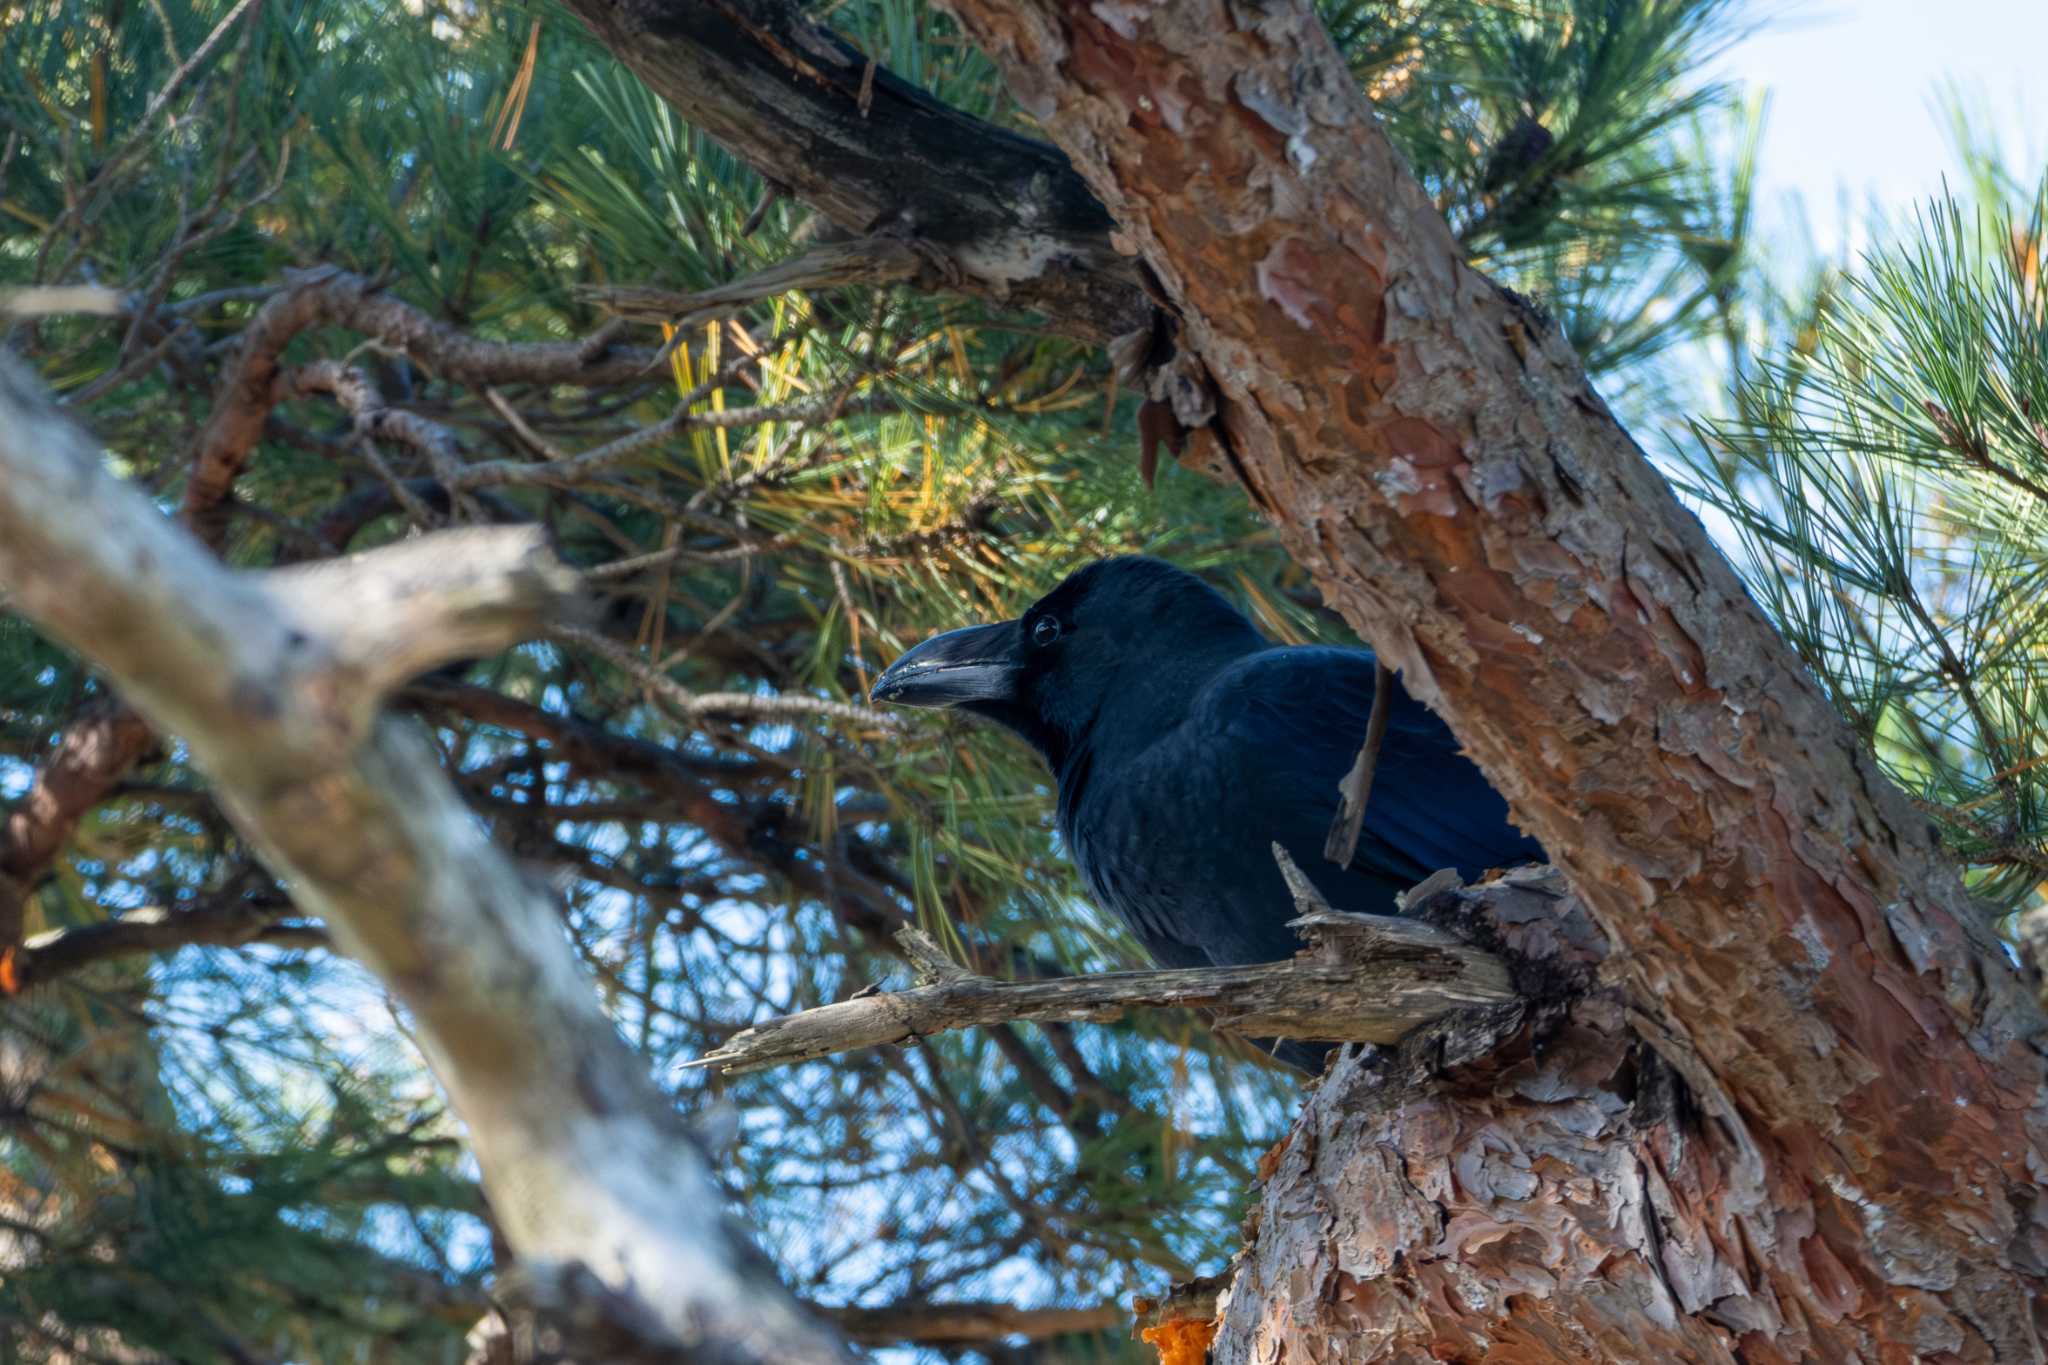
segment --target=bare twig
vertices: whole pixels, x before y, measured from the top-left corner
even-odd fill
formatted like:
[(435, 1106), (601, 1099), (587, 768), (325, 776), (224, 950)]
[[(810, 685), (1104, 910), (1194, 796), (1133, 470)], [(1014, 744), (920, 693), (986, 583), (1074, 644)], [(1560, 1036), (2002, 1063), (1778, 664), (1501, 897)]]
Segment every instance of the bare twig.
[(934, 1346), (998, 1342), (1017, 1337), (1036, 1340), (1069, 1334), (1112, 1330), (1126, 1326), (1132, 1315), (1115, 1304), (1076, 1308), (1020, 1308), (997, 1302), (897, 1303), (880, 1307), (842, 1307), (823, 1310), (851, 1340), (863, 1345), (884, 1346), (905, 1343)]
[(733, 315), (756, 302), (798, 290), (893, 283), (917, 277), (927, 261), (904, 237), (877, 235), (824, 244), (742, 278), (705, 291), (685, 293), (641, 287), (590, 286), (579, 292), (623, 316), (650, 321), (665, 321), (680, 329)]
[(331, 266), (287, 273), (285, 288), (272, 295), (243, 331), (233, 364), (226, 371), (195, 456), (180, 515), (208, 544), (217, 546), (226, 532), (226, 516), (221, 504), (261, 435), (265, 418), (281, 396), (276, 388), (281, 352), (298, 333), (321, 323), (344, 326), (406, 356), (449, 381), (476, 385), (526, 383), (606, 387), (645, 382), (655, 351), (613, 347), (611, 324), (584, 341), (553, 343), (499, 343), (480, 340), (382, 292), (373, 281)]
[(182, 911), (154, 906), (128, 912), (105, 922), (49, 931), (28, 937), (14, 954), (0, 956), (0, 992), (15, 993), (65, 977), (94, 964), (130, 956), (170, 952), (191, 946), (245, 947), (254, 944), (294, 948), (324, 948), (330, 944), (325, 930), (316, 924), (288, 919), (294, 912), (288, 902), (241, 899)]
[(761, 227), (773, 205), (786, 196), (781, 187), (772, 181), (765, 181), (763, 190), (741, 226), (740, 234), (743, 238), (750, 237)]
[(1984, 472), (2048, 504), (2048, 488), (1996, 460), (1983, 440), (1969, 431), (1940, 404), (1932, 400), (1925, 400), (1922, 405), (1947, 448)]
[(277, 401), (321, 392), (332, 397), (352, 418), (358, 443), (367, 461), (419, 524), (430, 525), (423, 506), (409, 497), (403, 485), (380, 458), (374, 442), (387, 437), (410, 447), (424, 457), (438, 481), (471, 519), (482, 520), (482, 513), (468, 493), (460, 491), (458, 473), (463, 464), (459, 443), (451, 430), (416, 413), (388, 406), (374, 382), (358, 367), (333, 359), (320, 359), (279, 375), (274, 396)]
[(238, 22), (258, 4), (258, 0), (237, 0), (236, 4), (218, 22), (192, 54), (175, 70), (151, 98), (127, 139), (102, 160), (92, 180), (57, 220), (46, 239), (54, 241), (59, 231), (73, 221), (83, 220), (97, 204), (100, 195), (111, 183), (116, 172), (150, 140), (155, 119), (200, 68)]
[(557, 627), (550, 636), (591, 650), (641, 682), (661, 703), (685, 718), (720, 716), (760, 720), (788, 720), (803, 717), (822, 717), (845, 720), (886, 730), (898, 727), (895, 717), (860, 705), (828, 698), (789, 694), (771, 695), (731, 692), (694, 694), (632, 649), (591, 630), (574, 627)]
[(461, 487), (470, 489), (523, 485), (568, 488), (591, 481), (630, 459), (655, 449), (680, 434), (695, 429), (734, 429), (770, 423), (797, 423), (832, 419), (846, 415), (893, 412), (901, 408), (900, 400), (887, 392), (855, 395), (841, 389), (778, 404), (740, 406), (719, 411), (691, 411), (712, 389), (731, 381), (732, 374), (759, 361), (759, 357), (745, 357), (679, 399), (667, 417), (594, 448), (557, 460), (540, 463), (512, 460), (482, 462), (466, 466), (456, 478)]
[(116, 701), (95, 705), (74, 720), (38, 768), (34, 782), (0, 823), (0, 951), (19, 942), (24, 927), (28, 894), (87, 812), (95, 808), (152, 742), (152, 730), (138, 715)]
[(1324, 851), (1326, 859), (1347, 868), (1355, 855), (1372, 786), (1377, 762), (1389, 720), (1392, 674), (1383, 662), (1376, 662), (1373, 700), (1366, 735), (1352, 767), (1339, 785), (1340, 805), (1327, 836)]

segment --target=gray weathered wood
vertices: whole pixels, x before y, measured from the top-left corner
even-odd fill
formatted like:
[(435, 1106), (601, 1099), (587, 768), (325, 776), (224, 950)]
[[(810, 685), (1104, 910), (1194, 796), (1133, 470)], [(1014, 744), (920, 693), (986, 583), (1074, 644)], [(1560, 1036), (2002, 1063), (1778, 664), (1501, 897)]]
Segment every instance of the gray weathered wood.
[(1014, 1021), (1106, 1022), (1137, 1008), (1198, 1008), (1212, 1012), (1218, 1027), (1262, 1037), (1394, 1044), (1421, 1027), (1461, 1011), (1506, 1004), (1518, 998), (1505, 962), (1422, 920), (1337, 912), (1322, 904), (1283, 850), (1273, 848), (1303, 913), (1290, 922), (1307, 940), (1307, 950), (1284, 962), (1229, 967), (1120, 972), (1047, 981), (1006, 982), (969, 973), (947, 959), (936, 941), (911, 926), (897, 934), (922, 983), (904, 991), (873, 993), (752, 1025), (689, 1065), (740, 1074), (953, 1030)]
[(839, 1340), (789, 1295), (731, 1222), (703, 1152), (607, 1017), (562, 932), (555, 900), (494, 847), (448, 781), (431, 746), (408, 724), (375, 717), (359, 689), (388, 680), (435, 652), (377, 640), (379, 620), (396, 631), (480, 614), (505, 629), (523, 619), (506, 604), (524, 600), (540, 616), (564, 573), (530, 542), (466, 538), (438, 569), (428, 564), (439, 538), (323, 573), (358, 590), (380, 563), (403, 566), (403, 582), (438, 601), (396, 604), (389, 593), (364, 593), (356, 620), (309, 574), (284, 586), (224, 568), (199, 541), (105, 469), (100, 452), (14, 360), (0, 356), (0, 585), (15, 608), (101, 667), (154, 727), (184, 738), (230, 816), (305, 910), (323, 917), (339, 944), (370, 966), (410, 1014), (416, 1038), (468, 1130), (498, 1223), (523, 1264), (590, 1276), (689, 1359), (827, 1363), (847, 1359)]

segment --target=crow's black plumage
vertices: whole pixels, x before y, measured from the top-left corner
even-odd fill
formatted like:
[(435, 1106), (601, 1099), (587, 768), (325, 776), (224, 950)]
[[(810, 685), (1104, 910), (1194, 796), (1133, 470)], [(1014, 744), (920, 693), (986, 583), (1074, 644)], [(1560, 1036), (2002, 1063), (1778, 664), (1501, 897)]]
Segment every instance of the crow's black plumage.
[[(1058, 826), (1090, 893), (1124, 919), (1161, 965), (1201, 966), (1282, 960), (1301, 945), (1287, 925), (1293, 906), (1269, 849), (1278, 840), (1336, 909), (1394, 914), (1395, 896), (1442, 867), (1473, 879), (1487, 869), (1543, 860), (1541, 847), (1513, 829), (1505, 803), (1461, 752), (1447, 727), (1396, 684), (1361, 838), (1349, 867), (1329, 863), (1322, 850), (1339, 802), (1338, 788), (1364, 739), (1374, 692), (1375, 658), (1365, 649), (1273, 645), (1223, 597), (1194, 576), (1159, 560), (1131, 557), (1099, 561), (1076, 572), (1017, 620), (947, 632), (908, 651), (875, 683), (875, 700), (967, 710), (1017, 732), (1040, 752), (1058, 779)], [(1319, 1062), (1325, 1048), (1282, 1045), (1275, 1055), (1303, 1067)]]

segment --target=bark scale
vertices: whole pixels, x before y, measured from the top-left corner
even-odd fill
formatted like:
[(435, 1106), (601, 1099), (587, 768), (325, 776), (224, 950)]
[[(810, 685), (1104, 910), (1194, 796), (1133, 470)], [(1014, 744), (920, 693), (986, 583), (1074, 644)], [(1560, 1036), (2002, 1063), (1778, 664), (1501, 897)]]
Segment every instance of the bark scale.
[[(1570, 877), (1601, 929), (1604, 996), (1530, 1041), (1526, 1075), (1502, 1060), (1397, 1087), (1341, 1070), (1312, 1105), (1274, 1180), (1218, 1344), (1218, 1360), (1474, 1357), (1500, 1342), (1513, 1359), (2041, 1359), (2048, 1244), (2037, 1188), (2048, 1159), (2041, 1010), (1909, 806), (1879, 773), (1537, 311), (1471, 270), (1304, 3), (1201, 0), (1087, 6), (1052, 0), (950, 0), (949, 6), (1085, 179), (1174, 320), (1151, 330), (1149, 393), (1166, 403), (1201, 462), (1241, 478), (1334, 605), (1434, 704)], [(790, 143), (755, 133), (809, 116), (793, 85), (689, 96), (581, 0), (583, 17), (664, 96), (780, 184), (797, 175)], [(949, 134), (916, 147), (928, 180), (973, 174), (974, 155)], [(858, 154), (832, 162), (833, 176), (886, 206), (897, 183)], [(688, 9), (669, 0), (627, 0), (644, 30)], [(1643, 1098), (1644, 1056), (1657, 1057), (1673, 1102)], [(696, 39), (679, 19), (663, 35), (681, 51)]]

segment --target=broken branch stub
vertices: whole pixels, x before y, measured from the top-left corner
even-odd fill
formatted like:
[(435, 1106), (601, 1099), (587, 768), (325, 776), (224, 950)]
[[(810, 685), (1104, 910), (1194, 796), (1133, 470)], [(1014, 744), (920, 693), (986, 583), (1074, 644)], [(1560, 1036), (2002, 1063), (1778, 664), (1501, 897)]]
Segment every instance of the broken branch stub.
[(1509, 1006), (1520, 999), (1504, 960), (1422, 920), (1339, 912), (1325, 905), (1286, 855), (1275, 850), (1302, 914), (1290, 923), (1308, 940), (1303, 952), (1285, 962), (1224, 967), (1121, 972), (1048, 981), (1005, 982), (969, 973), (947, 959), (935, 941), (911, 928), (898, 935), (921, 983), (904, 991), (871, 993), (752, 1025), (688, 1065), (736, 1075), (959, 1029), (1011, 1022), (1108, 1022), (1134, 1009), (1181, 1007), (1211, 1011), (1219, 1027), (1260, 1036), (1390, 1045), (1418, 1028), (1464, 1011)]
[(406, 540), (375, 550), (262, 574), (262, 587), (293, 625), (326, 647), (338, 667), (348, 670), (351, 698), (360, 707), (374, 706), (404, 683), (450, 661), (495, 654), (573, 616), (582, 578), (553, 552), (543, 526), (515, 525), (450, 529)]

